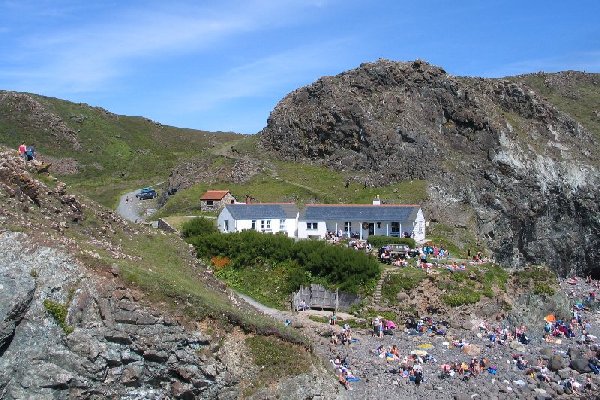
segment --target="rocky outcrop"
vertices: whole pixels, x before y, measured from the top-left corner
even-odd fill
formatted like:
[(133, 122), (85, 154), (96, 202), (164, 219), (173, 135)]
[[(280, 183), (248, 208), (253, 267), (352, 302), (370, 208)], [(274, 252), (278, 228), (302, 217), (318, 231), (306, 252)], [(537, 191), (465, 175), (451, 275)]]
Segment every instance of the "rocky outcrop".
[(232, 152), (232, 154), (227, 154), (225, 158), (219, 158), (208, 156), (203, 156), (202, 158), (192, 159), (181, 164), (172, 170), (167, 181), (167, 188), (159, 200), (161, 206), (165, 204), (168, 199), (168, 193), (173, 193), (188, 188), (193, 185), (201, 182), (207, 184), (212, 184), (226, 182), (230, 182), (234, 184), (244, 183), (249, 181), (258, 174), (266, 169), (262, 162), (253, 158), (246, 156), (242, 156), (237, 152)]
[[(149, 308), (139, 301), (140, 294), (128, 289), (109, 279), (101, 279), (88, 273), (86, 269), (62, 252), (32, 243), (25, 234), (3, 232), (0, 236), (0, 319), (0, 397), (9, 399), (26, 398), (173, 398), (214, 397), (234, 383), (225, 372), (225, 367), (211, 355), (212, 347), (209, 339), (198, 332), (188, 332), (176, 321), (155, 310)], [(59, 325), (45, 304), (46, 299), (64, 307), (66, 312), (65, 329)]]
[[(0, 91), (0, 105), (5, 105), (0, 109), (5, 109), (7, 114), (1, 116), (10, 122), (16, 116), (26, 116), (27, 120), (18, 122), (26, 125), (32, 129), (39, 131), (52, 136), (55, 140), (67, 142), (75, 150), (81, 150), (81, 145), (76, 131), (71, 128), (58, 116), (50, 111), (42, 104), (31, 95), (24, 93)], [(82, 116), (71, 116), (77, 122), (83, 122)]]
[(528, 87), (510, 80), (452, 77), (442, 69), (420, 61), (402, 63), (380, 60), (333, 77), (325, 77), (310, 85), (292, 92), (278, 104), (269, 117), (267, 126), (260, 134), (260, 145), (282, 159), (321, 164), (340, 170), (360, 172), (367, 175), (370, 184), (381, 185), (404, 180), (421, 179), (429, 182), (429, 201), (424, 205), (430, 218), (473, 228), (482, 242), (492, 250), (497, 260), (505, 265), (518, 266), (530, 263), (547, 263), (562, 274), (585, 273), (599, 274), (600, 251), (599, 191), (598, 135), (589, 132), (570, 116), (560, 111)]

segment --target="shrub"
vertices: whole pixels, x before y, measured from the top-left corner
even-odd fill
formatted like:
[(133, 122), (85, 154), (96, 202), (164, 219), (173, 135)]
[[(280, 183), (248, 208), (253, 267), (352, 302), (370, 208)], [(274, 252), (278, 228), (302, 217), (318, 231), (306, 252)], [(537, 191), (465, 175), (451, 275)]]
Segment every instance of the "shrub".
[(214, 220), (201, 217), (199, 217), (190, 220), (184, 223), (181, 230), (183, 238), (188, 238), (196, 236), (201, 236), (210, 234), (218, 232), (216, 225)]
[(188, 238), (188, 242), (194, 245), (199, 257), (211, 258), (216, 257), (228, 257), (231, 261), (231, 266), (235, 268), (245, 268), (257, 265), (291, 263), (300, 268), (288, 268), (290, 283), (296, 289), (301, 285), (316, 281), (325, 281), (326, 286), (334, 286), (345, 292), (358, 293), (361, 289), (374, 287), (374, 283), (380, 275), (380, 265), (375, 258), (362, 252), (358, 252), (352, 249), (330, 245), (325, 242), (305, 240), (295, 242), (290, 238), (280, 235), (269, 235), (254, 231), (246, 231), (237, 233), (222, 234), (217, 232)]
[(294, 376), (309, 372), (312, 362), (310, 354), (291, 344), (283, 342), (273, 337), (253, 336), (245, 339), (245, 344), (251, 357), (255, 365), (260, 368), (255, 380), (247, 390), (242, 397), (248, 397), (259, 387), (264, 387), (278, 381), (287, 376)]
[(461, 288), (460, 290), (450, 294), (443, 296), (444, 303), (452, 307), (455, 307), (463, 305), (472, 304), (479, 302), (480, 298), (480, 294), (470, 289), (465, 288)]
[(73, 332), (74, 328), (68, 325), (66, 320), (68, 311), (66, 306), (57, 302), (47, 299), (42, 303), (46, 309), (52, 316), (57, 323), (63, 330), (67, 335)]
[(535, 283), (534, 288), (534, 294), (539, 295), (543, 295), (552, 296), (555, 294), (555, 290), (549, 285), (545, 283)]
[(213, 256), (211, 259), (211, 264), (216, 268), (214, 269), (219, 270), (225, 267), (230, 264), (231, 260), (228, 257), (224, 256)]
[(408, 245), (411, 249), (416, 248), (416, 243), (414, 239), (410, 238), (403, 238), (373, 235), (368, 237), (367, 241), (375, 248), (379, 248), (388, 244), (404, 244)]

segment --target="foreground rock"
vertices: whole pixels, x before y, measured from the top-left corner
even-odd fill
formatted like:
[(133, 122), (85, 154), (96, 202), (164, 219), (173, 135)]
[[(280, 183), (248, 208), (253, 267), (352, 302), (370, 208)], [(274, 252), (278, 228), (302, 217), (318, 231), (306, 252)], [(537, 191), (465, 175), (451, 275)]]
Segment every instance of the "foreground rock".
[[(228, 390), (234, 383), (225, 371), (225, 366), (212, 357), (210, 340), (197, 332), (188, 332), (175, 321), (136, 302), (139, 294), (126, 289), (107, 278), (102, 279), (89, 275), (84, 268), (59, 251), (30, 243), (24, 234), (0, 233), (0, 252), (3, 256), (0, 262), (0, 315), (2, 331), (0, 338), (0, 387), (4, 398), (63, 398), (67, 397), (88, 398), (163, 398), (168, 395), (177, 398), (226, 396)], [(49, 300), (63, 307), (67, 317), (64, 328), (60, 327), (44, 302)]]

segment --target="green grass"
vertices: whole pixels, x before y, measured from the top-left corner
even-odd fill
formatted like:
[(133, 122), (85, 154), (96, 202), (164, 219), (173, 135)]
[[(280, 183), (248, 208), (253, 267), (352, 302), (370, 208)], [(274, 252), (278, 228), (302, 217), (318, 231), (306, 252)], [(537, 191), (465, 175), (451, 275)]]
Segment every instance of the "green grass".
[(537, 295), (542, 295), (551, 296), (555, 294), (557, 289), (557, 277), (555, 272), (546, 267), (538, 266), (533, 266), (516, 272), (513, 277), (516, 284), (522, 287), (527, 287), (532, 288), (533, 293)]
[(290, 306), (290, 295), (296, 288), (291, 286), (291, 272), (289, 263), (279, 263), (275, 265), (258, 264), (244, 267), (246, 268), (237, 268), (230, 266), (224, 268), (216, 272), (216, 276), (225, 281), (230, 286), (239, 291), (268, 306), (282, 310), (289, 310)]
[(397, 304), (397, 294), (402, 291), (409, 291), (417, 287), (423, 279), (425, 279), (427, 275), (421, 268), (410, 267), (406, 267), (392, 273), (387, 276), (383, 284), (381, 294), (382, 292), (382, 298), (389, 304)]
[(313, 361), (310, 353), (288, 343), (283, 342), (275, 338), (271, 337), (252, 336), (244, 340), (255, 365), (259, 368), (258, 376), (250, 384), (244, 392), (244, 396), (249, 396), (258, 389), (269, 385), (289, 376), (294, 376), (309, 372)]
[(454, 290), (449, 294), (444, 295), (442, 299), (443, 299), (444, 303), (452, 307), (456, 307), (464, 305), (473, 304), (479, 302), (481, 297), (480, 293), (474, 290), (464, 287), (459, 290)]
[(515, 79), (525, 82), (529, 86), (559, 109), (569, 114), (594, 134), (596, 138), (600, 138), (600, 118), (597, 117), (596, 113), (600, 108), (600, 86), (587, 81), (583, 75), (579, 76), (576, 75), (569, 80), (562, 79), (569, 94), (567, 97), (556, 88), (546, 85), (545, 80), (546, 74), (541, 75), (535, 74), (533, 75), (526, 75)]
[(275, 335), (291, 342), (305, 345), (305, 340), (293, 329), (281, 326), (269, 318), (255, 313), (251, 313), (237, 308), (231, 303), (226, 293), (213, 289), (202, 279), (198, 275), (198, 271), (187, 261), (188, 245), (173, 235), (163, 235), (158, 231), (151, 234), (139, 235), (133, 238), (124, 235), (118, 239), (126, 253), (138, 256), (143, 259), (138, 261), (122, 260), (113, 261), (119, 265), (122, 275), (127, 282), (143, 289), (147, 294), (150, 300), (172, 304), (184, 305), (184, 312), (190, 317), (197, 319), (209, 318), (226, 322), (242, 327), (245, 331), (269, 335)]
[(60, 158), (75, 158), (80, 166), (77, 174), (60, 178), (108, 207), (114, 206), (117, 195), (127, 189), (150, 185), (166, 178), (173, 167), (182, 160), (188, 159), (193, 155), (211, 150), (212, 146), (229, 141), (240, 136), (232, 134), (211, 134), (203, 131), (183, 129), (160, 125), (141, 117), (120, 116), (108, 113), (98, 108), (42, 96), (31, 95), (42, 107), (43, 111), (57, 116), (71, 129), (75, 132), (81, 146), (80, 150), (75, 149), (69, 141), (48, 133), (48, 121), (39, 116), (33, 116), (27, 107), (21, 107), (22, 101), (5, 101), (0, 104), (0, 142), (14, 148), (23, 141), (28, 144), (35, 143), (38, 153)]
[(317, 202), (327, 204), (340, 203), (371, 204), (373, 199), (378, 195), (391, 203), (406, 204), (419, 204), (427, 199), (427, 182), (415, 180), (403, 182), (379, 188), (370, 188), (364, 189), (362, 185), (351, 183), (348, 188), (343, 187), (346, 180), (345, 175), (328, 169), (324, 167), (278, 162), (274, 162), (275, 171), (268, 171), (258, 174), (249, 181), (245, 183), (218, 182), (213, 184), (199, 183), (181, 191), (170, 197), (165, 206), (152, 217), (159, 218), (176, 215), (201, 215), (199, 199), (207, 189), (228, 189), (238, 201), (244, 201), (247, 194), (255, 198), (257, 202), (294, 202), (300, 205)]
[(476, 266), (468, 266), (466, 271), (454, 272), (443, 269), (436, 274), (428, 275), (420, 268), (408, 267), (395, 271), (387, 276), (382, 287), (382, 299), (391, 305), (397, 305), (397, 296), (400, 291), (409, 292), (416, 288), (427, 277), (443, 294), (442, 299), (444, 303), (452, 307), (480, 302), (482, 297), (493, 298), (497, 292), (506, 292), (510, 274), (499, 265), (487, 264)]
[(450, 256), (453, 258), (467, 258), (468, 250), (470, 249), (472, 255), (476, 254), (481, 248), (477, 245), (478, 241), (472, 232), (468, 229), (451, 227), (451, 226), (441, 223), (435, 222), (437, 223), (431, 223), (427, 229), (427, 238), (434, 244), (450, 251)]
[(506, 292), (507, 288), (507, 284), (510, 277), (509, 273), (500, 266), (492, 264), (484, 264), (475, 266), (468, 266), (466, 271), (452, 272), (445, 270), (441, 271), (438, 280), (439, 287), (445, 289), (446, 293), (443, 297), (444, 302), (448, 305), (454, 307), (478, 302), (482, 296), (489, 298), (494, 298), (496, 291)]

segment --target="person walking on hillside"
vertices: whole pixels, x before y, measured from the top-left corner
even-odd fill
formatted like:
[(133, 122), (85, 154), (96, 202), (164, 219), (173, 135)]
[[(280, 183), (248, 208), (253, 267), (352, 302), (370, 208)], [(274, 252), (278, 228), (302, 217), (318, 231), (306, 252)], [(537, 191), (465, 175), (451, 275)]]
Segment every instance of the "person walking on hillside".
[(29, 146), (27, 146), (25, 153), (25, 160), (27, 161), (31, 161), (35, 159), (35, 148), (33, 144)]
[(22, 143), (18, 148), (19, 154), (21, 158), (25, 159), (25, 153), (27, 148), (25, 144), (26, 143)]

